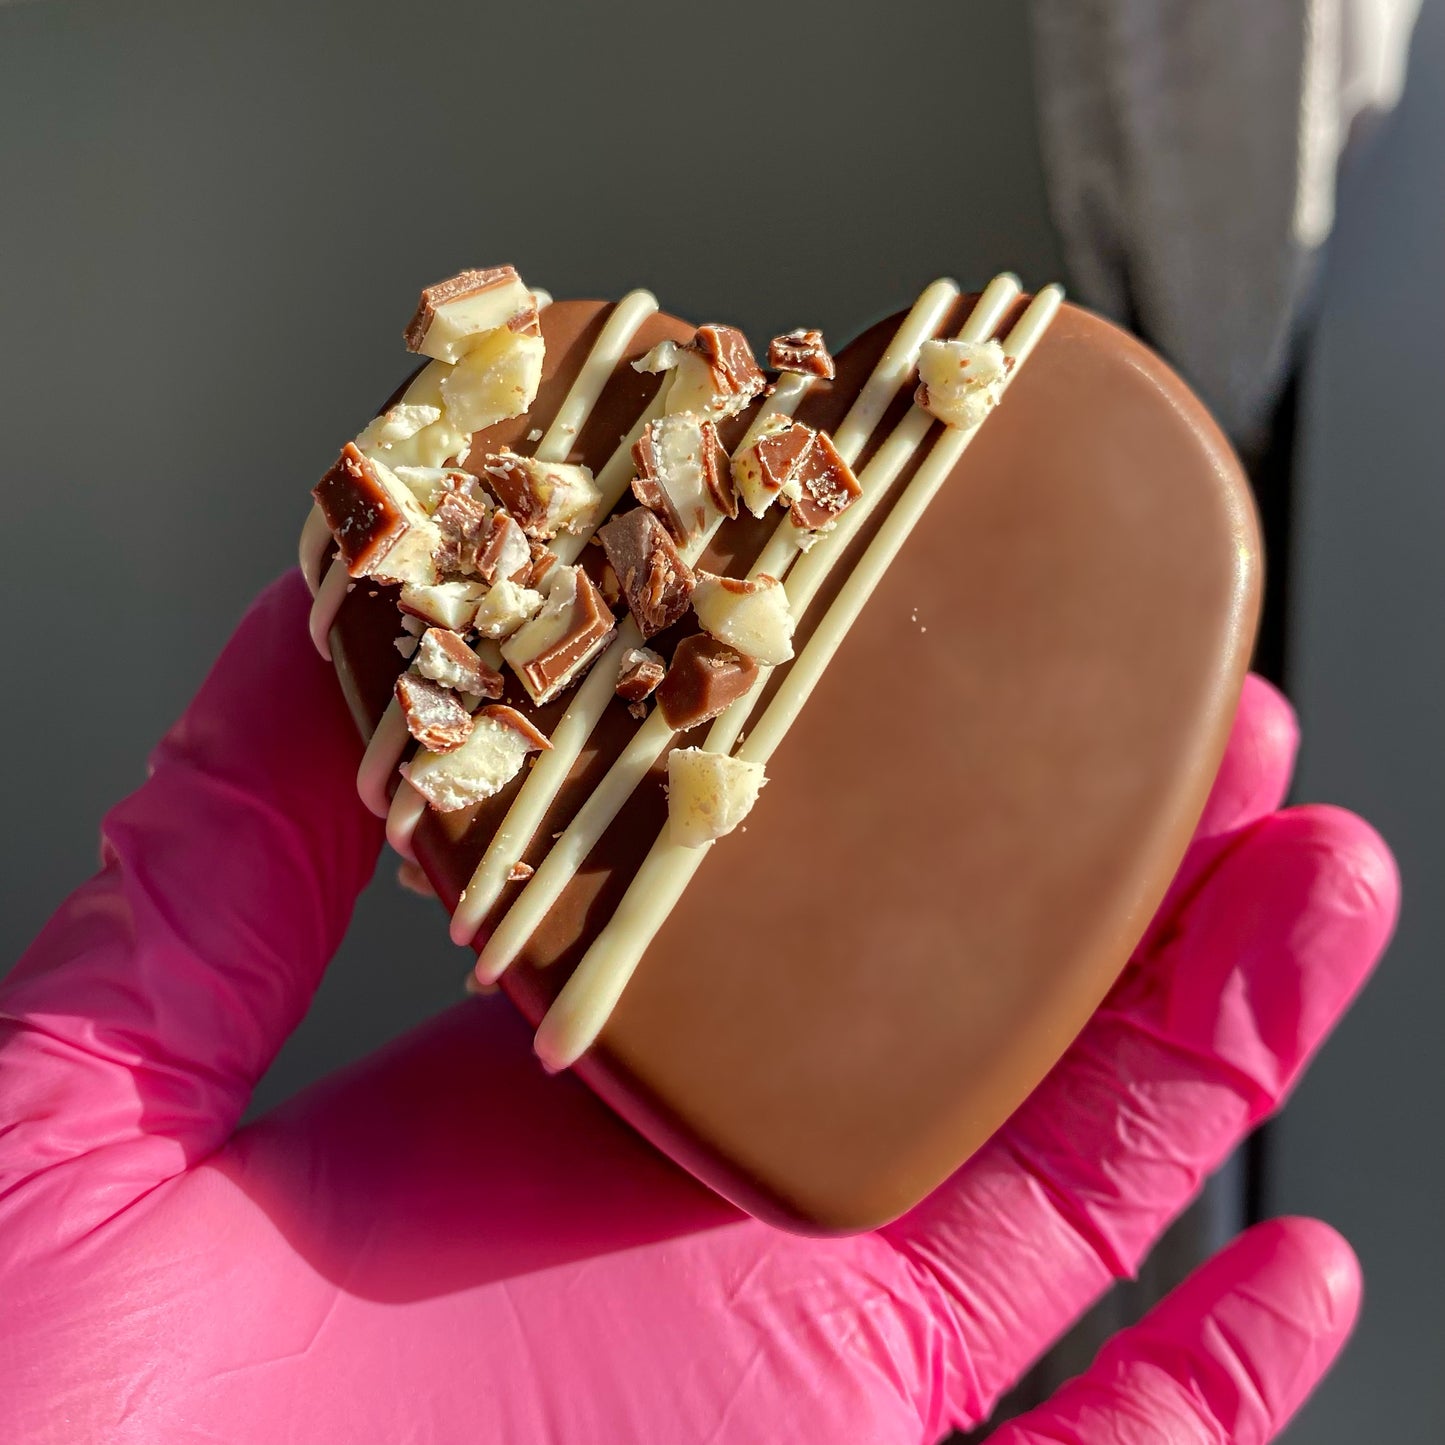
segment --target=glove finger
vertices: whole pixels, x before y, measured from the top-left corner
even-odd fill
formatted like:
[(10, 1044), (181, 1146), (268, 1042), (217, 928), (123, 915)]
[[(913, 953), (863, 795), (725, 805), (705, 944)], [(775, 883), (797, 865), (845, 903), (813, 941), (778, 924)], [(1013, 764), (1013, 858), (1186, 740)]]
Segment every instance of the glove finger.
[(1358, 1265), (1348, 1245), (1328, 1226), (1309, 1219), (1282, 1219), (1255, 1226), (1205, 1264), (1138, 1323), (1108, 1342), (1088, 1370), (1035, 1410), (1004, 1425), (990, 1437), (991, 1445), (1107, 1445), (1111, 1442), (1158, 1440), (1180, 1445), (1261, 1445), (1274, 1439), (1333, 1364), (1357, 1318), (1361, 1289)]
[(113, 1170), (122, 1193), (150, 1186), (228, 1137), (257, 1079), (303, 1013), (374, 866), (382, 827), (355, 798), (355, 776), (362, 749), (332, 669), (317, 657), (307, 635), (308, 592), (297, 572), (269, 587), (252, 607), (184, 715), (155, 750), (149, 780), (104, 819), (104, 870), (65, 902), (0, 990), (0, 1177), (0, 1189), (106, 1146), (127, 1146), (127, 1162)]
[(1288, 791), (1299, 744), (1299, 729), (1292, 707), (1278, 690), (1253, 673), (1247, 677), (1226, 749), (1190, 846), (1134, 957), (1148, 956), (1169, 933), (1182, 906), (1197, 890), (1240, 831), (1279, 809)]
[(1058, 1065), (997, 1135), (932, 1198), (883, 1233), (936, 1283), (952, 1368), (941, 1375), (956, 1419), (977, 1422), (1023, 1371), (1115, 1278), (1129, 1274), (1207, 1176), (1282, 1098), (1357, 991), (1384, 946), (1395, 916), (1399, 885), (1388, 850), (1368, 826), (1338, 809), (1306, 807), (1266, 819), (1242, 836), (1181, 914), (1170, 945), (1123, 980)]

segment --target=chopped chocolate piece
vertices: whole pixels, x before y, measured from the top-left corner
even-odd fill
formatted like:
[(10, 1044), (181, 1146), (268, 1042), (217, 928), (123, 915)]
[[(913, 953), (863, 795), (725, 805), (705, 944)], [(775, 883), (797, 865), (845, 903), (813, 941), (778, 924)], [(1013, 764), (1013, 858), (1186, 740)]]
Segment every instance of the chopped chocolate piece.
[(422, 676), (456, 691), (490, 699), (498, 699), (503, 695), (504, 681), (501, 674), (489, 666), (471, 649), (457, 632), (432, 626), (422, 635), (416, 666)]
[(551, 568), (559, 563), (560, 558), (543, 543), (533, 542), (530, 549), (531, 564), (526, 585), (536, 589), (544, 589), (544, 580)]
[(401, 707), (409, 733), (424, 747), (438, 754), (448, 753), (462, 746), (473, 732), (473, 718), (451, 689), (408, 670), (398, 677), (395, 687), (395, 695)]
[(429, 586), (409, 584), (402, 587), (398, 602), (402, 611), (425, 622), (461, 632), (469, 629), (478, 607), (488, 591), (481, 583), (456, 581)]
[(803, 530), (820, 530), (832, 526), (837, 517), (861, 494), (861, 487), (851, 469), (838, 452), (828, 432), (816, 432), (812, 443), (793, 470), (782, 490), (790, 503), (791, 522)]
[(685, 730), (718, 716), (734, 701), (748, 692), (757, 676), (758, 667), (755, 661), (727, 644), (703, 634), (693, 634), (679, 643), (666, 676), (657, 690), (656, 697), (666, 722), (675, 730)]
[(775, 370), (811, 375), (827, 380), (834, 379), (836, 370), (834, 359), (827, 349), (821, 330), (810, 328), (798, 328), (771, 339), (768, 349), (768, 365)]
[(477, 574), (480, 553), (486, 545), (490, 530), (489, 509), (485, 499), (472, 488), (448, 486), (442, 493), (432, 515), (441, 539), (433, 557), (439, 574), (446, 576)]
[(631, 484), (635, 497), (659, 516), (677, 541), (684, 542), (701, 534), (720, 515), (737, 516), (737, 498), (715, 425), (690, 413), (678, 413), (651, 421), (631, 450), (639, 475)]
[(706, 419), (715, 420), (739, 413), (765, 388), (766, 380), (743, 333), (732, 326), (706, 325), (699, 328), (691, 341), (678, 352), (675, 374), (665, 397), (665, 409), (668, 414), (691, 411)]
[(393, 645), (403, 659), (410, 660), (414, 655), (418, 646), (418, 637), (405, 632), (403, 635), (395, 639)]
[(408, 465), (394, 465), (392, 469), (397, 478), (410, 489), (429, 514), (434, 511), (447, 490), (469, 490), (474, 494), (475, 478), (465, 471), (455, 468)]
[(455, 811), (495, 795), (518, 774), (529, 752), (552, 745), (516, 710), (496, 704), (485, 707), (472, 719), (472, 732), (463, 745), (443, 754), (432, 750), (420, 753), (403, 770), (409, 782), (439, 812)]
[(425, 427), (440, 420), (442, 413), (440, 406), (399, 403), (375, 419), (356, 437), (356, 445), (366, 452), (412, 438)]
[(467, 270), (423, 290), (417, 311), (404, 332), (404, 342), (409, 350), (447, 362), (456, 362), (482, 333), (516, 323), (524, 330), (537, 324), (536, 300), (511, 265), (506, 265), (480, 270)]
[(786, 416), (777, 415), (766, 419), (753, 443), (735, 452), (731, 464), (731, 474), (743, 502), (754, 516), (761, 517), (782, 492), (783, 487), (815, 435), (813, 429)]
[(1008, 359), (998, 341), (930, 340), (923, 343), (918, 360), (920, 383), (915, 395), (917, 404), (947, 425), (966, 429), (980, 424), (998, 400), (1009, 369)]
[(628, 607), (646, 639), (680, 619), (686, 611), (695, 579), (692, 570), (680, 555), (670, 535), (652, 512), (641, 506), (615, 516), (597, 532), (609, 561), (617, 575)]
[(535, 871), (534, 867), (520, 860), (511, 865), (508, 874), (508, 881), (515, 882), (524, 881), (532, 877)]
[(752, 579), (732, 578), (699, 572), (691, 603), (705, 632), (735, 647), (762, 664), (778, 665), (791, 659), (794, 623), (784, 585), (766, 573)]
[(747, 817), (767, 780), (763, 765), (727, 755), (696, 748), (674, 748), (667, 760), (669, 833), (674, 841), (683, 847), (696, 848), (730, 833)]
[(645, 720), (649, 711), (647, 703), (644, 699), (629, 704), (627, 711), (631, 716), (640, 721)]
[(662, 681), (666, 672), (665, 662), (659, 654), (649, 648), (632, 648), (625, 651), (621, 657), (615, 691), (620, 698), (635, 705), (651, 695)]
[(606, 644), (615, 623), (599, 592), (580, 566), (555, 566), (548, 574), (542, 609), (503, 643), (502, 654), (522, 682), (533, 702), (542, 705), (576, 682)]
[(544, 595), (539, 591), (523, 587), (513, 581), (504, 579), (495, 583), (477, 608), (471, 625), (481, 637), (498, 640), (509, 637), (534, 616), (542, 606)]
[(372, 576), (385, 581), (433, 583), (437, 580), (432, 555), (439, 540), (437, 529), (409, 488), (399, 481), (385, 464), (363, 455), (354, 443), (347, 443), (336, 461), (313, 491), (351, 577)]
[(732, 460), (732, 474), (745, 504), (755, 516), (762, 516), (770, 504), (780, 496), (791, 505), (793, 525), (809, 530), (826, 527), (862, 493), (858, 482), (827, 433), (816, 431), (806, 424), (782, 417), (765, 425), (761, 435), (748, 447), (739, 450)]
[(515, 519), (504, 509), (499, 508), (492, 514), (487, 535), (483, 542), (477, 558), (476, 571), (483, 580), (493, 584), (505, 580), (521, 580), (529, 577), (532, 569), (532, 555), (525, 535)]
[(445, 424), (459, 432), (471, 434), (525, 412), (538, 393), (546, 345), (540, 336), (522, 335), (503, 327), (481, 337), (442, 380), (440, 386)]
[(665, 339), (654, 346), (642, 356), (629, 363), (633, 369), (639, 373), (662, 374), (677, 367), (680, 349), (677, 343), (669, 339)]
[(487, 486), (533, 540), (549, 540), (564, 530), (574, 530), (603, 500), (588, 467), (544, 462), (504, 449), (485, 458), (480, 471)]

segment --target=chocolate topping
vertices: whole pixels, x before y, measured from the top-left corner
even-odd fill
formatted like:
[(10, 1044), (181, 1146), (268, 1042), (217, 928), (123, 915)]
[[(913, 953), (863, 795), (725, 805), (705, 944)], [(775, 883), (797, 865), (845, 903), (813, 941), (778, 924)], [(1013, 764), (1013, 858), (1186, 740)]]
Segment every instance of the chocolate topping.
[(533, 563), (531, 551), (525, 535), (515, 519), (502, 507), (491, 514), (486, 535), (482, 539), (475, 566), (477, 574), (490, 585), (505, 580), (521, 581), (530, 576)]
[[(435, 581), (428, 565), (414, 567), (416, 546), (402, 547), (409, 537), (422, 539), (422, 549), (429, 552), (436, 538), (428, 517), (408, 488), (394, 478), (388, 467), (365, 456), (353, 443), (346, 443), (337, 460), (312, 490), (351, 576), (387, 576), (402, 581)], [(386, 572), (389, 557), (398, 571)]]
[(773, 338), (768, 347), (768, 365), (775, 370), (805, 374), (829, 380), (835, 377), (835, 363), (825, 344), (821, 329), (797, 328)]
[(665, 676), (666, 664), (659, 654), (649, 648), (633, 648), (626, 651), (621, 658), (615, 691), (619, 697), (631, 704), (640, 703), (654, 692)]
[(652, 512), (641, 506), (613, 517), (597, 534), (618, 580), (630, 611), (645, 639), (652, 636), (680, 619), (687, 610), (695, 579), (692, 570), (680, 555), (670, 535)]
[[(520, 284), (520, 277), (512, 265), (504, 265), (490, 268), (466, 270), (422, 290), (417, 310), (403, 333), (404, 344), (411, 352), (421, 352), (428, 332), (442, 307), (479, 296), (487, 291), (498, 291)], [(536, 322), (537, 314), (534, 306), (531, 310), (531, 321)]]
[(837, 451), (831, 437), (825, 432), (818, 432), (790, 475), (784, 489), (790, 498), (791, 520), (796, 527), (812, 530), (829, 526), (861, 493), (861, 488), (851, 469)]
[(422, 634), (416, 665), (421, 675), (449, 688), (475, 696), (496, 699), (503, 695), (504, 680), (501, 674), (486, 664), (454, 630), (431, 626)]
[(432, 517), (442, 540), (433, 555), (439, 573), (446, 578), (477, 573), (480, 553), (490, 526), (489, 513), (484, 501), (468, 488), (449, 486), (442, 494)]
[(424, 747), (436, 753), (447, 753), (461, 746), (471, 735), (474, 721), (454, 692), (434, 681), (412, 672), (403, 672), (397, 679), (395, 690), (410, 735)]
[(580, 566), (553, 569), (548, 579), (549, 589), (542, 610), (508, 638), (501, 651), (523, 683), (535, 703), (543, 704), (578, 680), (601, 649), (616, 624), (597, 589)]
[(488, 487), (506, 509), (513, 515), (528, 537), (544, 541), (555, 537), (559, 531), (569, 530), (601, 500), (588, 469), (569, 465), (544, 463), (505, 448), (484, 458), (480, 472)]
[(757, 663), (736, 649), (705, 634), (698, 633), (683, 639), (678, 645), (667, 673), (656, 694), (658, 704), (667, 723), (676, 731), (689, 729), (718, 716), (734, 701), (748, 692), (757, 676)]

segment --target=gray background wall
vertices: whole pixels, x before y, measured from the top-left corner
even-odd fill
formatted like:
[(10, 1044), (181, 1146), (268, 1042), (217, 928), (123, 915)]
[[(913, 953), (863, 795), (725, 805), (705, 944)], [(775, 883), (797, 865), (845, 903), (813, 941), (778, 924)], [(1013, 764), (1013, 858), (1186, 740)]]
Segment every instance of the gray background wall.
[[(58, 578), (91, 629), (93, 694), (114, 700), (104, 727), (87, 714), (47, 723), (47, 767), (27, 767), (35, 718), (13, 704), (0, 718), (12, 822), (4, 848), (0, 958), (14, 957), (93, 861), (100, 812), (142, 779), (145, 750), (183, 706), (252, 593), (290, 562), (310, 483), (404, 368), (397, 335), (419, 284), (467, 263), (512, 258), (558, 295), (608, 295), (644, 283), (681, 314), (732, 319), (754, 331), (799, 319), (846, 336), (942, 272), (973, 282), (1006, 265), (1034, 283), (1058, 273), (1035, 144), (1024, 6), (966, 2), (892, 6), (739, 4), (725, 26), (678, 6), (114, 3), (0, 6), (0, 488), (9, 538), (42, 537), (62, 515), (64, 546), (7, 548), (0, 600), (21, 635), (42, 589)], [(1299, 795), (1340, 799), (1375, 818), (1399, 850), (1407, 875), (1407, 919), (1389, 963), (1280, 1125), (1273, 1207), (1320, 1213), (1345, 1229), (1364, 1256), (1371, 1297), (1358, 1340), (1291, 1440), (1442, 1439), (1440, 1288), (1440, 955), (1442, 631), (1440, 463), (1426, 431), (1444, 372), (1440, 178), (1442, 2), (1428, 3), (1410, 93), (1348, 186), (1306, 393), (1297, 690), (1309, 738)], [(462, 970), (431, 905), (397, 891), (385, 862), (311, 1013), (260, 1088), (264, 1107), (455, 998)], [(805, 65), (818, 120), (784, 122), (759, 39)], [(17, 653), (31, 683), (69, 693), (64, 659), (41, 649)], [(750, 117), (735, 143), (708, 121), (702, 102), (732, 88), (729, 117)], [(497, 156), (492, 115), (523, 120), (520, 154)], [(914, 143), (927, 120), (953, 129), (937, 157)], [(793, 193), (830, 201), (831, 238)], [(408, 37), (429, 32), (451, 37), (439, 56)]]

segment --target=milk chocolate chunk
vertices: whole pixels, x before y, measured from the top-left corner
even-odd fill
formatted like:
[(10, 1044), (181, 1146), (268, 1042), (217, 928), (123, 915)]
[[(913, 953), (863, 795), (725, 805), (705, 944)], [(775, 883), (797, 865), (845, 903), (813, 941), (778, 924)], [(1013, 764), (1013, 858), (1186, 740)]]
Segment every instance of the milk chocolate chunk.
[(625, 651), (620, 659), (615, 692), (621, 699), (635, 705), (642, 702), (654, 692), (665, 676), (666, 664), (658, 653), (648, 648), (632, 648)]
[(816, 433), (807, 425), (779, 415), (766, 419), (751, 445), (737, 451), (732, 458), (731, 474), (743, 502), (754, 516), (761, 517), (782, 494), (785, 485), (811, 444)]
[(579, 565), (554, 567), (547, 579), (548, 587), (540, 611), (502, 644), (502, 655), (520, 679), (534, 703), (540, 705), (551, 700), (579, 679), (607, 642), (615, 623), (599, 592)]
[(656, 692), (657, 702), (668, 725), (676, 731), (688, 729), (718, 716), (734, 701), (748, 692), (757, 676), (758, 663), (736, 649), (705, 634), (693, 634), (678, 644), (666, 676)]
[(502, 675), (483, 661), (456, 631), (433, 626), (422, 634), (415, 665), (421, 676), (458, 692), (497, 700), (503, 695), (504, 683)]
[(395, 695), (401, 707), (408, 731), (423, 747), (439, 754), (446, 754), (462, 746), (473, 732), (473, 718), (453, 691), (437, 682), (409, 671), (397, 677)]
[(701, 534), (719, 514), (732, 518), (737, 516), (737, 500), (726, 458), (714, 423), (687, 412), (657, 418), (648, 424), (631, 452), (639, 474), (631, 486), (636, 498), (659, 516), (677, 541), (684, 542)]
[(613, 517), (597, 534), (616, 574), (629, 609), (644, 637), (651, 637), (681, 618), (687, 610), (695, 579), (692, 569), (682, 558), (668, 532), (648, 508), (639, 507)]
[(832, 380), (836, 373), (835, 361), (827, 348), (821, 330), (812, 328), (797, 328), (773, 338), (768, 346), (768, 365), (775, 370), (791, 372)]
[(544, 462), (503, 449), (486, 457), (480, 468), (481, 477), (497, 499), (517, 521), (529, 538), (546, 541), (565, 530), (573, 530), (601, 504), (601, 494), (588, 467)]
[(404, 332), (404, 342), (409, 350), (447, 362), (457, 362), (481, 333), (518, 323), (517, 330), (536, 329), (537, 319), (535, 299), (513, 267), (505, 265), (484, 269), (467, 270), (423, 290), (416, 313)]
[(409, 488), (399, 481), (385, 464), (364, 455), (353, 443), (346, 443), (338, 459), (313, 490), (351, 577), (368, 576), (390, 581), (430, 584), (437, 580), (432, 555), (440, 539), (435, 525)]
[(851, 469), (838, 452), (831, 437), (825, 432), (818, 432), (791, 472), (783, 487), (783, 494), (789, 500), (791, 521), (797, 527), (807, 530), (820, 530), (831, 526), (839, 515), (861, 494), (861, 487)]
[(508, 881), (515, 882), (525, 881), (534, 875), (535, 869), (524, 861), (519, 861), (512, 864), (508, 872)]
[(434, 512), (446, 491), (453, 489), (467, 490), (469, 486), (475, 488), (475, 478), (465, 471), (455, 468), (414, 465), (392, 465), (386, 457), (382, 457), (392, 468), (394, 475), (413, 492), (419, 502), (429, 514)]
[(484, 498), (472, 488), (450, 486), (443, 491), (432, 516), (441, 539), (433, 555), (439, 575), (453, 577), (478, 573), (480, 556), (490, 534), (490, 511)]
[(560, 558), (543, 543), (533, 542), (530, 547), (530, 567), (527, 574), (527, 586), (536, 589), (545, 590), (546, 578), (551, 569), (560, 563)]
[(428, 623), (458, 631), (469, 630), (477, 610), (487, 593), (487, 588), (478, 582), (452, 581), (431, 586), (408, 584), (402, 587), (397, 604), (403, 612)]
[(446, 752), (430, 750), (419, 753), (404, 770), (409, 783), (439, 812), (455, 811), (491, 797), (515, 777), (530, 752), (551, 747), (550, 743), (527, 719), (510, 707), (494, 704), (483, 708), (472, 720), (471, 733), (463, 744)]
[(784, 587), (778, 579), (765, 573), (749, 580), (699, 572), (691, 601), (700, 623), (708, 635), (735, 647), (760, 663), (776, 666), (793, 658), (794, 621)]
[(684, 847), (697, 848), (732, 832), (747, 817), (767, 779), (763, 765), (699, 748), (676, 748), (667, 759), (669, 832), (673, 840)]
[(741, 331), (734, 327), (712, 324), (699, 328), (690, 342), (679, 351), (675, 371), (665, 398), (665, 409), (668, 414), (690, 411), (705, 419), (715, 420), (734, 415), (744, 409), (766, 387), (766, 378), (757, 364), (748, 341)]
[(949, 426), (968, 428), (979, 425), (998, 401), (1008, 370), (1007, 359), (1000, 344), (994, 340), (979, 342), (934, 339), (924, 342), (920, 350), (918, 365), (920, 383), (915, 394), (916, 403)]
[(502, 581), (520, 581), (530, 577), (533, 564), (531, 549), (521, 528), (508, 511), (499, 507), (490, 517), (488, 530), (479, 547), (475, 569), (483, 581), (494, 585)]

